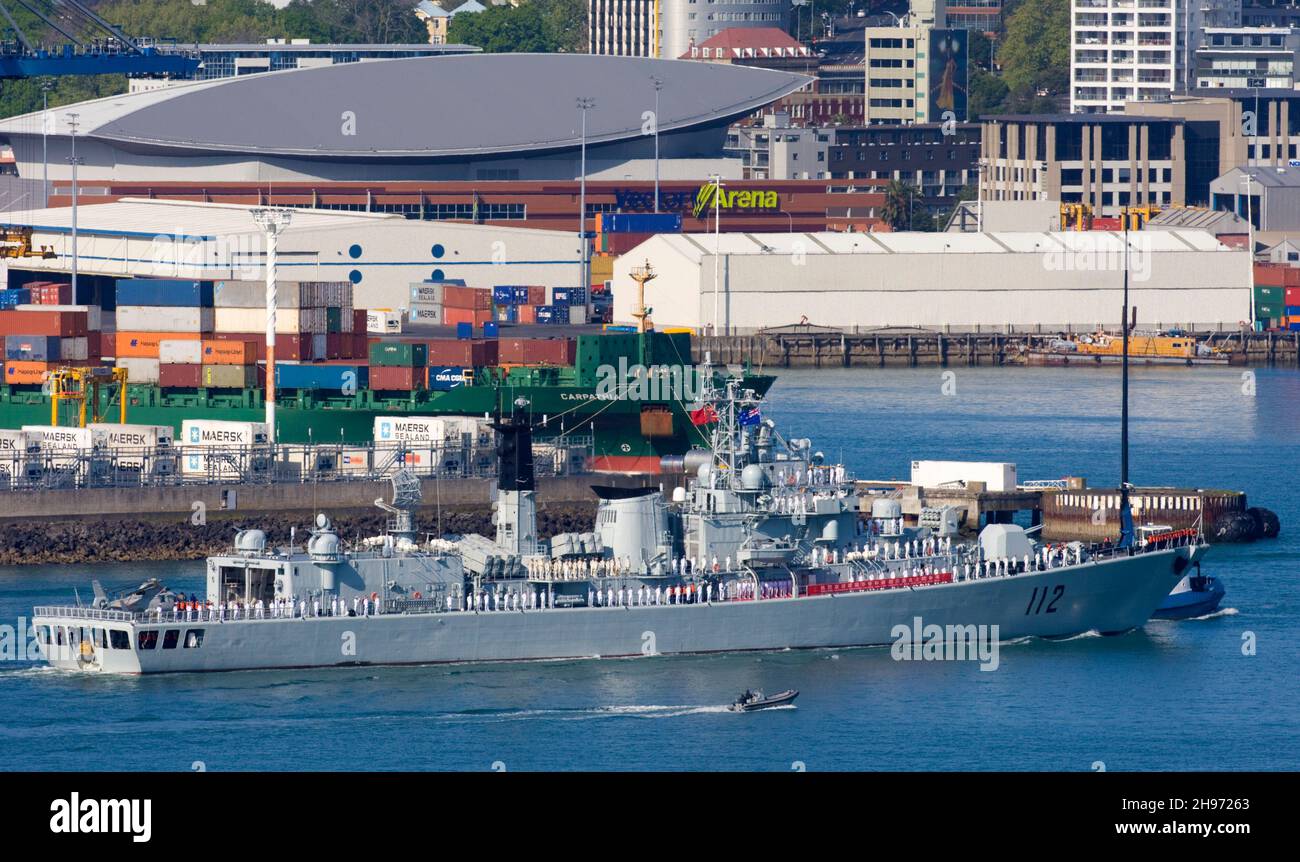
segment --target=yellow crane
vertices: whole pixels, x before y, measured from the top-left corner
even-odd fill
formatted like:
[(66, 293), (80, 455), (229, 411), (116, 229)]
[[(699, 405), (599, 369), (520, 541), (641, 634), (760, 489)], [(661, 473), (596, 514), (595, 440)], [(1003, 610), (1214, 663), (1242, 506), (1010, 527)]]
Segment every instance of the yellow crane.
[(33, 249), (32, 242), (32, 231), (31, 227), (0, 226), (0, 257), (7, 258), (16, 258), (35, 257), (45, 259), (50, 259), (56, 257), (52, 246), (42, 246)]
[(89, 400), (91, 422), (103, 422), (105, 417), (100, 408), (100, 387), (117, 386), (118, 422), (125, 425), (127, 412), (126, 407), (128, 374), (125, 368), (97, 366), (92, 367), (58, 367), (48, 372), (47, 387), (51, 402), (51, 425), (58, 426), (60, 402), (65, 401), (77, 402), (78, 406), (79, 428), (87, 425), (87, 403)]

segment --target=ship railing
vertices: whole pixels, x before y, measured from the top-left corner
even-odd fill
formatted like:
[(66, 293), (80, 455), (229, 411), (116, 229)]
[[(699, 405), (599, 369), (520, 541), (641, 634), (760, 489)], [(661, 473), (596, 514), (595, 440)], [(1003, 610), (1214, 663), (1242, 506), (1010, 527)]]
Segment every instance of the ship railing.
[(33, 610), (33, 617), (47, 617), (68, 618), (115, 622), (122, 622), (145, 621), (147, 613), (105, 609), (69, 606), (36, 606)]

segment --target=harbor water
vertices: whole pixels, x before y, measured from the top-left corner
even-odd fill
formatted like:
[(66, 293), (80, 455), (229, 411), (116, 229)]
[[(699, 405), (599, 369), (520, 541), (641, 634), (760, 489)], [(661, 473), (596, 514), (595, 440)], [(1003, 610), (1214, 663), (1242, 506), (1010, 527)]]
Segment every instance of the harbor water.
[[(256, 672), (128, 678), (63, 675), (22, 660), (0, 661), (0, 700), (8, 709), (0, 728), (0, 769), (213, 770), (1055, 770), (1080, 771), (1300, 769), (1300, 540), (1300, 372), (1276, 370), (1144, 368), (1133, 371), (1132, 478), (1136, 484), (1238, 488), (1282, 518), (1279, 540), (1214, 548), (1204, 568), (1228, 587), (1223, 609), (1206, 619), (1154, 623), (1122, 636), (1002, 643), (995, 671), (972, 661), (895, 661), (887, 648), (520, 664)], [(1080, 474), (1099, 487), (1118, 481), (1118, 369), (937, 369), (784, 371), (765, 409), (787, 436), (809, 436), (830, 461), (842, 458), (861, 478), (907, 479), (912, 459), (1015, 461), (1022, 481)], [(14, 628), (35, 606), (88, 598), (91, 577), (119, 589), (156, 574), (177, 590), (201, 589), (201, 562), (0, 568), (0, 622)], [(801, 690), (796, 706), (751, 714), (732, 714), (724, 706), (745, 688)]]

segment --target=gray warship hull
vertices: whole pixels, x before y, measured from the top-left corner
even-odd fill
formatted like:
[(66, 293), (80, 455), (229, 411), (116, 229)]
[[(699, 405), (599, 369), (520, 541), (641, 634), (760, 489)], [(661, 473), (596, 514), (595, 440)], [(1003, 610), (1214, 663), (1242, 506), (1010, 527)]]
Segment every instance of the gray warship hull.
[(784, 598), (704, 602), (699, 604), (464, 611), (210, 622), (150, 621), (143, 615), (84, 608), (37, 608), (34, 620), (48, 664), (68, 671), (131, 674), (372, 665), (492, 662), (620, 657), (891, 645), (900, 639), (900, 626), (998, 627), (991, 635), (1001, 641), (1025, 637), (1060, 638), (1087, 632), (1120, 633), (1143, 625), (1204, 548), (1191, 546), (1021, 573), (922, 586)]

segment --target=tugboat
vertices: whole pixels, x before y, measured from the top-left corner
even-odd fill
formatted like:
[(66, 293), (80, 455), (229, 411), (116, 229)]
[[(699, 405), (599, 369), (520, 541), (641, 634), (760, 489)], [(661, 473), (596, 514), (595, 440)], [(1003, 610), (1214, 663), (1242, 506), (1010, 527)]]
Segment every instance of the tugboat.
[(751, 712), (791, 704), (798, 695), (799, 691), (791, 689), (771, 696), (765, 696), (761, 690), (757, 691), (746, 690), (729, 708), (732, 712)]

